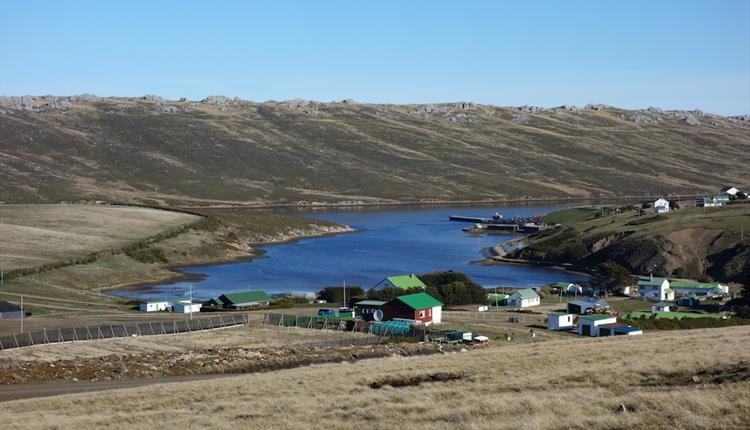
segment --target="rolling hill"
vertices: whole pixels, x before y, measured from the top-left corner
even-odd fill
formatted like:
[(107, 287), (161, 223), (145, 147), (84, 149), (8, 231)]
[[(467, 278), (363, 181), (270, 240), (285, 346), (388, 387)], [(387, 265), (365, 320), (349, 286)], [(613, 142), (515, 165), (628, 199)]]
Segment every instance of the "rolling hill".
[(98, 200), (159, 205), (231, 205), (378, 202), (412, 202), (546, 198), (635, 196), (647, 194), (712, 192), (724, 184), (750, 185), (750, 117), (728, 118), (695, 111), (665, 111), (654, 108), (632, 111), (601, 105), (544, 109), (532, 107), (499, 107), (460, 102), (430, 105), (388, 105), (360, 104), (349, 101), (322, 103), (299, 100), (258, 103), (216, 96), (199, 101), (171, 101), (152, 96), (137, 98), (103, 98), (87, 95), (68, 97), (0, 97), (0, 200), (9, 203), (46, 203), (64, 201)]

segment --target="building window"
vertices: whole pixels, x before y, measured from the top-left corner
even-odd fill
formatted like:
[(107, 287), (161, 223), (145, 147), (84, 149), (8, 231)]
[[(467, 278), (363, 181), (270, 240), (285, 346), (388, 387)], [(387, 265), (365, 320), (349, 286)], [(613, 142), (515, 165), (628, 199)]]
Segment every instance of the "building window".
[(424, 318), (425, 316), (425, 312), (424, 310), (420, 310), (419, 313), (419, 318)]

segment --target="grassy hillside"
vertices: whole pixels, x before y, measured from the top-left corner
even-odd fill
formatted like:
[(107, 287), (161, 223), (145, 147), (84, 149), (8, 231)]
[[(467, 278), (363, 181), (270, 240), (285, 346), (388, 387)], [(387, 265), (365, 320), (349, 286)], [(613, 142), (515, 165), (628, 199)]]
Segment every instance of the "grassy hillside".
[(639, 217), (635, 211), (580, 220), (572, 220), (559, 227), (535, 234), (526, 239), (527, 246), (515, 253), (515, 257), (536, 260), (573, 263), (591, 267), (602, 262), (613, 260), (635, 273), (646, 274), (652, 269), (656, 275), (699, 277), (705, 273), (717, 280), (725, 281), (748, 282), (750, 273), (750, 203), (717, 208), (688, 208), (656, 216), (648, 214)]
[(0, 159), (0, 192), (3, 201), (16, 203), (100, 200), (170, 205), (459, 200), (521, 198), (615, 196), (712, 191), (725, 184), (749, 185), (745, 167), (750, 163), (750, 122), (694, 112), (630, 111), (607, 107), (572, 110), (561, 108), (536, 111), (462, 103), (435, 105), (376, 105), (351, 103), (259, 102), (234, 101), (178, 102), (131, 99), (74, 100), (70, 110), (19, 111), (0, 108), (2, 155)]
[[(95, 393), (67, 395), (2, 403), (5, 428), (74, 428), (79, 430), (99, 428), (162, 428), (165, 422), (177, 427), (203, 428), (334, 429), (364, 428), (381, 429), (401, 428), (460, 429), (611, 429), (697, 428), (740, 429), (750, 420), (750, 386), (746, 346), (750, 339), (750, 327), (735, 328), (650, 333), (635, 337), (599, 338), (571, 338), (538, 343), (503, 344), (483, 350), (419, 357), (369, 360), (348, 364), (322, 365), (211, 380), (157, 385)], [(690, 344), (690, 354), (684, 353), (686, 344)]]

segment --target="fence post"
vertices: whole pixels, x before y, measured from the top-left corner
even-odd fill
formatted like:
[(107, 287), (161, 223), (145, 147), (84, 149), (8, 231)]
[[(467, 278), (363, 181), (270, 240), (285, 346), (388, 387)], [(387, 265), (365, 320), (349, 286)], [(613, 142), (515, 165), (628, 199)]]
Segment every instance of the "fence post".
[(185, 321), (186, 323), (187, 330), (190, 334), (191, 330), (190, 325), (190, 321), (188, 320)]
[(281, 316), (280, 321), (278, 325), (281, 326), (283, 326), (284, 315), (282, 312)]
[(155, 334), (153, 328), (151, 321), (149, 321), (149, 325), (152, 336), (153, 335)]
[(203, 329), (200, 318), (198, 318), (197, 321), (198, 321), (199, 329), (202, 330), (203, 330)]
[(58, 342), (63, 342), (65, 341), (61, 333), (61, 329), (59, 327), (58, 330)]
[(172, 334), (180, 333), (179, 329), (176, 323), (176, 320), (173, 320), (173, 332)]
[(136, 323), (136, 328), (138, 332), (138, 335), (141, 336), (142, 336), (142, 333), (139, 326), (139, 323)]
[(161, 334), (166, 334), (165, 328), (163, 322), (163, 321), (160, 322), (161, 326), (161, 330), (162, 328)]
[(13, 333), (14, 340), (15, 342), (16, 348), (20, 347), (19, 346), (18, 340), (15, 333)]
[(30, 344), (33, 345), (35, 344), (33, 340), (33, 338), (31, 334), (31, 332), (27, 332), (30, 340)]
[(46, 328), (43, 328), (44, 338), (44, 342), (45, 344), (49, 343), (49, 340), (46, 332)]
[(123, 328), (125, 336), (126, 337), (130, 336), (129, 335), (126, 328), (125, 324), (123, 322)]
[(225, 323), (224, 322), (221, 314), (219, 315), (221, 327), (223, 327)]
[(90, 330), (88, 326), (86, 326), (87, 336), (87, 340), (91, 340), (91, 335)]
[(113, 338), (117, 337), (115, 336), (115, 332), (114, 332), (112, 324), (110, 324), (111, 334), (112, 332), (112, 338)]
[(4, 350), (5, 349), (3, 345), (1, 339), (0, 341), (0, 350)]
[(210, 314), (208, 317), (209, 324), (209, 328), (213, 329), (213, 326)]
[(79, 340), (77, 334), (76, 328), (74, 326), (73, 330), (74, 336), (74, 340), (77, 341)]

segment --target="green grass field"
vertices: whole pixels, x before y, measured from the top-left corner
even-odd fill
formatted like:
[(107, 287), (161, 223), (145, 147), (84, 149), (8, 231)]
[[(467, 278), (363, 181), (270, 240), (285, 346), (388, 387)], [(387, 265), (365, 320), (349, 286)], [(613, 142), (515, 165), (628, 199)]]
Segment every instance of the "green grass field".
[(597, 208), (587, 207), (579, 207), (575, 208), (570, 208), (552, 212), (544, 217), (544, 222), (548, 224), (564, 224), (577, 221), (582, 221), (592, 219), (596, 214), (600, 212)]

